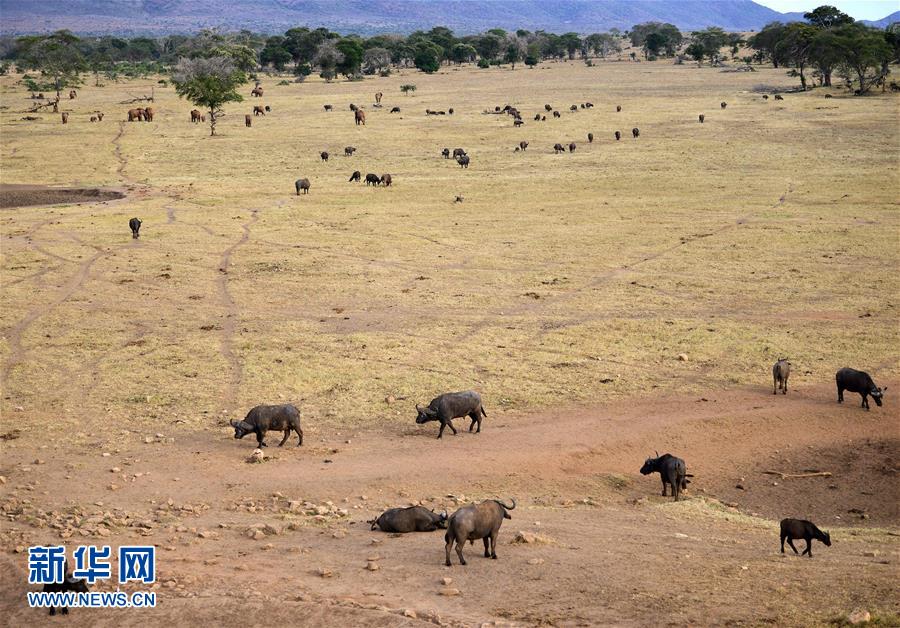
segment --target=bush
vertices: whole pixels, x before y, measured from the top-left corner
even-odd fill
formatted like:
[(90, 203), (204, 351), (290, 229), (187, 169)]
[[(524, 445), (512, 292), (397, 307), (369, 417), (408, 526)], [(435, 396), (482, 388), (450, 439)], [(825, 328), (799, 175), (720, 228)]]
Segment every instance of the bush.
[(490, 62), (490, 66), (497, 66), (497, 67), (501, 66), (502, 63), (500, 59), (492, 59)]
[(384, 68), (379, 71), (379, 76), (384, 77), (388, 77), (392, 74), (390, 68)]
[(413, 84), (405, 84), (400, 86), (400, 89), (402, 93), (407, 94), (410, 92), (412, 92), (416, 91), (416, 86)]
[(7, 75), (9, 72), (11, 64), (7, 62), (3, 62), (5, 63), (0, 64), (0, 75)]
[(585, 65), (588, 67), (593, 67), (593, 63), (591, 59), (586, 59), (585, 61)]
[(485, 69), (490, 67), (490, 62), (486, 59), (481, 58), (476, 65), (480, 68)]
[(290, 85), (289, 81), (285, 80), (282, 80), (278, 82), (277, 85), (281, 86), (285, 86)]
[(310, 64), (298, 64), (294, 69), (294, 74), (300, 76), (307, 76), (311, 74), (312, 70)]
[(299, 75), (295, 77), (294, 82), (297, 83), (302, 83), (306, 80), (307, 76), (305, 75)]
[(164, 79), (157, 80), (159, 85), (164, 87), (168, 86), (168, 81)]
[(364, 76), (360, 73), (356, 73), (347, 77), (348, 82), (349, 81), (356, 82), (364, 80)]

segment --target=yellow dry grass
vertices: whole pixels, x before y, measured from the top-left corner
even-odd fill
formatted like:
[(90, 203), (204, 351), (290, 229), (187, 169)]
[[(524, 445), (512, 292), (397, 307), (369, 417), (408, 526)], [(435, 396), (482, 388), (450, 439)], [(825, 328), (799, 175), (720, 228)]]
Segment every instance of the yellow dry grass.
[[(1, 78), (2, 182), (7, 183), (128, 187), (127, 200), (105, 204), (1, 210), (4, 412), (25, 406), (24, 425), (78, 425), (97, 418), (208, 427), (259, 402), (296, 401), (311, 422), (357, 425), (412, 420), (412, 405), (443, 391), (474, 387), (484, 394), (488, 413), (664, 392), (770, 385), (769, 365), (780, 355), (793, 359), (795, 386), (829, 384), (839, 366), (865, 368), (880, 381), (898, 377), (898, 98), (893, 95), (824, 98), (823, 90), (766, 101), (751, 90), (760, 84), (789, 89), (797, 81), (774, 69), (745, 74), (656, 62), (549, 63), (534, 69), (447, 68), (432, 77), (411, 71), (363, 81), (277, 85), (279, 78), (264, 79), (265, 97), (229, 105), (216, 138), (188, 119), (192, 105), (157, 85), (154, 123), (123, 123), (129, 95), (148, 93), (155, 79), (84, 88), (63, 108), (72, 112), (68, 126), (49, 113), (34, 123), (20, 120), (30, 101), (13, 76)], [(346, 181), (352, 171), (393, 174), (393, 187), (373, 189)], [(467, 171), (440, 157), (442, 147), (465, 147), (473, 161)], [(526, 125), (514, 130), (511, 117), (482, 113), (506, 102), (521, 109)], [(255, 104), (269, 104), (273, 112), (244, 129), (243, 116)], [(132, 215), (143, 219), (142, 239), (133, 245), (126, 223)], [(368, 125), (354, 126), (349, 102), (366, 105)], [(532, 120), (546, 102), (563, 111), (561, 119)], [(299, 176), (312, 180), (311, 194), (297, 198), (292, 185)], [(553, 155), (553, 143), (577, 142), (574, 154)], [(426, 117), (424, 110), (451, 108), (455, 115)], [(570, 114), (568, 105), (589, 101), (595, 107)], [(385, 92), (382, 110), (371, 107), (375, 91)], [(107, 113), (103, 123), (87, 122), (95, 109)], [(412, 82), (418, 91), (406, 97), (398, 86)], [(531, 142), (527, 152), (512, 152), (520, 139)], [(346, 145), (359, 147), (354, 158), (342, 156)], [(408, 399), (385, 405), (387, 395)]]

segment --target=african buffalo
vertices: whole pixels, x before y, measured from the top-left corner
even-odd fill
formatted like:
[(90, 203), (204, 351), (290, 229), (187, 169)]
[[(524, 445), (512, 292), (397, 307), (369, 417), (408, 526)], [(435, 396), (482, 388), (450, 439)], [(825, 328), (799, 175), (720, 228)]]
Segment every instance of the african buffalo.
[(349, 157), (353, 155), (353, 154), (357, 149), (358, 148), (352, 146), (348, 146), (344, 148), (344, 152), (345, 156)]
[(812, 559), (811, 548), (811, 541), (815, 539), (819, 540), (829, 547), (831, 546), (830, 534), (820, 531), (811, 521), (786, 518), (780, 522), (781, 553), (785, 552), (784, 547), (785, 539), (796, 554), (799, 553), (793, 543), (793, 539), (804, 539), (807, 545), (806, 549), (800, 555), (806, 554)]
[(578, 106), (573, 104), (573, 105), (570, 106), (570, 111), (575, 112), (577, 112), (578, 108)]
[(281, 405), (260, 405), (251, 409), (242, 421), (231, 420), (231, 425), (235, 430), (234, 439), (242, 439), (246, 434), (253, 433), (257, 436), (258, 448), (267, 446), (264, 441), (265, 434), (269, 430), (284, 431), (284, 436), (278, 447), (283, 446), (288, 439), (292, 430), (298, 434), (298, 442), (297, 446), (301, 446), (303, 442), (303, 432), (301, 428), (299, 410), (291, 404)]
[(249, 114), (245, 114), (245, 126), (247, 127), (251, 127), (252, 125), (252, 120), (253, 116)]
[(558, 143), (555, 143), (553, 149), (554, 147), (555, 154), (558, 154), (562, 152), (565, 152), (565, 148), (562, 144)]
[(251, 95), (254, 97), (262, 97), (264, 92), (263, 88), (258, 85), (251, 90)]
[(357, 109), (354, 113), (355, 117), (355, 121), (356, 125), (361, 125), (359, 124), (366, 125), (366, 118), (365, 113), (362, 109)]
[(614, 135), (616, 140), (618, 141), (621, 139), (621, 135), (620, 131), (615, 131)]
[(69, 113), (65, 112), (61, 112), (61, 118), (62, 124), (67, 124), (69, 116)]
[(76, 90), (70, 90), (69, 94), (69, 98), (71, 99), (75, 99), (77, 97), (77, 93)]
[(380, 183), (386, 187), (387, 187), (391, 186), (392, 182), (392, 178), (390, 174), (384, 174), (380, 179)]
[(450, 159), (450, 150), (447, 148), (443, 148), (441, 152), (442, 156), (446, 159)]
[(127, 114), (127, 118), (129, 122), (138, 121), (143, 121), (144, 112), (142, 108), (136, 108), (128, 110)]
[(616, 107), (616, 111), (619, 112), (621, 112), (622, 108), (621, 105), (617, 105)]
[[(78, 579), (74, 578), (73, 573), (68, 571), (68, 563), (64, 560), (63, 567), (63, 582), (44, 583), (42, 591), (45, 593), (55, 593), (59, 594), (70, 593), (74, 594), (83, 593), (89, 593), (89, 587), (85, 580), (80, 578)], [(68, 606), (61, 606), (61, 614), (68, 615), (69, 611)], [(56, 607), (51, 606), (48, 614), (52, 616), (56, 615)]]
[(310, 187), (310, 182), (308, 178), (304, 178), (296, 180), (295, 185), (297, 195), (300, 195), (300, 192), (302, 189), (304, 194), (308, 194)]
[(468, 168), (470, 161), (470, 159), (468, 155), (463, 155), (457, 158), (457, 162), (460, 166), (461, 167)]
[(774, 94), (774, 99), (777, 100), (784, 100), (783, 96), (776, 94), (775, 96)]
[(881, 388), (877, 387), (868, 373), (845, 367), (837, 371), (836, 376), (836, 382), (838, 393), (838, 402), (842, 404), (844, 390), (859, 393), (862, 398), (862, 402), (861, 406), (869, 411), (868, 395), (873, 398), (877, 406), (881, 407), (883, 394), (887, 387)]
[(378, 527), (382, 532), (397, 533), (422, 532), (431, 532), (441, 528), (447, 528), (447, 512), (436, 513), (421, 506), (414, 506), (405, 508), (392, 508), (387, 510), (371, 522), (371, 531)]
[(724, 109), (727, 107), (727, 103), (724, 101), (723, 100), (720, 104), (720, 106), (723, 110)]
[(791, 368), (791, 363), (786, 359), (780, 357), (774, 365), (772, 370), (773, 374), (773, 395), (777, 394), (777, 390), (781, 389), (785, 395), (787, 392), (787, 384)]
[(473, 543), (478, 539), (482, 539), (484, 543), (484, 556), (497, 560), (496, 545), (499, 530), (504, 519), (512, 519), (508, 512), (516, 508), (516, 501), (512, 498), (512, 504), (508, 506), (499, 500), (486, 500), (478, 504), (471, 504), (460, 508), (450, 516), (447, 525), (447, 532), (445, 536), (445, 566), (451, 566), (450, 553), (455, 543), (458, 557), (461, 565), (465, 565), (466, 561), (463, 555), (463, 547), (466, 541)]
[(553, 117), (556, 118), (560, 118), (561, 116), (561, 115), (559, 111), (553, 111)]
[(202, 115), (201, 111), (195, 109), (190, 112), (191, 118), (191, 122), (194, 123), (199, 123), (201, 120), (201, 115)]
[(589, 143), (592, 143), (594, 138), (594, 134), (589, 132), (587, 135), (587, 140), (588, 138)]
[(548, 104), (545, 104), (544, 107), (547, 112), (549, 112), (553, 110), (552, 106)]
[(537, 113), (539, 114), (535, 114), (534, 119), (536, 121), (540, 121), (541, 119), (541, 114)]
[(487, 416), (482, 404), (482, 398), (476, 391), (467, 391), (442, 394), (432, 400), (427, 407), (416, 405), (417, 414), (416, 423), (423, 424), (432, 421), (439, 421), (441, 425), (437, 438), (441, 438), (445, 427), (449, 426), (454, 435), (458, 433), (451, 421), (455, 418), (469, 416), (471, 420), (469, 431), (471, 433), (477, 422), (476, 433), (480, 433), (482, 418)]
[(359, 182), (361, 178), (361, 174), (358, 170), (353, 172), (348, 182)]
[(466, 155), (466, 151), (464, 149), (460, 148), (455, 148), (452, 153), (453, 158), (456, 159), (461, 156), (465, 156)]
[(523, 151), (525, 151), (527, 148), (529, 144), (527, 141), (520, 141), (519, 144), (519, 148)]
[(636, 127), (632, 129), (633, 138), (638, 138), (640, 134), (640, 130)]
[(132, 217), (129, 222), (129, 226), (131, 230), (133, 239), (139, 239), (139, 232), (142, 222), (141, 220), (136, 217)]
[(452, 108), (448, 108), (448, 113), (449, 115), (453, 115), (454, 113), (454, 108), (450, 107)]
[(699, 121), (701, 124), (704, 123), (705, 117), (705, 115), (703, 114), (699, 114)]
[(324, 110), (327, 112), (332, 111), (333, 107), (333, 106), (329, 104), (325, 104), (324, 106)]
[(647, 475), (654, 472), (660, 472), (663, 487), (662, 496), (666, 496), (666, 490), (667, 484), (672, 486), (672, 494), (675, 500), (678, 501), (681, 491), (687, 487), (688, 482), (685, 478), (694, 476), (686, 474), (686, 466), (683, 460), (667, 453), (656, 458), (648, 458), (640, 470), (641, 475)]
[(320, 157), (323, 162), (327, 162), (329, 157), (329, 153), (327, 151), (323, 151), (320, 153)]
[(572, 151), (573, 153), (576, 148), (576, 144), (573, 142), (569, 144), (568, 147), (570, 154)]
[(516, 118), (514, 121), (514, 127), (518, 128), (524, 124), (524, 121), (520, 118)]
[(365, 181), (367, 186), (371, 185), (378, 186), (380, 182), (380, 178), (376, 175), (372, 173), (368, 173), (365, 178)]
[(154, 115), (154, 111), (152, 107), (148, 107), (143, 109), (144, 121), (148, 122), (152, 122)]
[(398, 107), (396, 106), (391, 108), (390, 113), (397, 113), (401, 112), (401, 109)]
[(260, 115), (264, 116), (266, 115), (264, 107), (260, 106), (254, 106), (253, 108), (253, 112), (252, 112), (254, 116), (258, 116)]

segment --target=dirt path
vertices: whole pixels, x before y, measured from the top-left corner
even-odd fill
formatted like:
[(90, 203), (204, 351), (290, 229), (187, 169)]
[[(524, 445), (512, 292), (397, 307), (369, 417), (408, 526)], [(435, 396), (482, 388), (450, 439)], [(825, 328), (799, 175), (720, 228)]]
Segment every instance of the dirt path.
[[(268, 623), (414, 625), (423, 621), (475, 626), (484, 621), (563, 625), (816, 624), (860, 606), (881, 614), (900, 611), (900, 602), (892, 591), (900, 540), (880, 529), (900, 521), (896, 461), (900, 455), (900, 431), (891, 409), (861, 410), (851, 398), (841, 407), (823, 386), (774, 396), (762, 390), (738, 390), (697, 398), (661, 398), (527, 415), (489, 413), (482, 433), (435, 438), (435, 425), (416, 426), (411, 419), (376, 430), (333, 430), (307, 424), (305, 447), (275, 448), (277, 434), (270, 435), (269, 461), (259, 466), (244, 463), (253, 443), (233, 440), (225, 427), (209, 435), (161, 427), (175, 442), (116, 438), (88, 447), (68, 445), (67, 465), (53, 463), (31, 434), (9, 444), (1, 470), (11, 488), (3, 503), (2, 540), (7, 547), (58, 538), (54, 530), (30, 525), (82, 504), (88, 523), (94, 511), (151, 523), (110, 525), (103, 543), (150, 542), (160, 545), (160, 607), (141, 616), (79, 611), (69, 618), (75, 625), (183, 621), (240, 625), (254, 609), (264, 613)], [(443, 543), (438, 533), (396, 537), (369, 530), (366, 521), (386, 507), (417, 501), (452, 511), (462, 500), (515, 496), (520, 504), (502, 530), (498, 561), (484, 561), (477, 546), (466, 546), (469, 566), (443, 567)], [(657, 449), (682, 455), (695, 476), (686, 500), (676, 503), (658, 496), (658, 479), (637, 474), (642, 459)], [(776, 523), (783, 516), (809, 517), (833, 533), (833, 547), (814, 546), (815, 562), (779, 553)], [(5, 578), (0, 600), (16, 621), (28, 623), (33, 616), (15, 604), (25, 589), (20, 554), (6, 554), (0, 563)], [(833, 472), (832, 478), (776, 479), (761, 472), (770, 468), (790, 472), (816, 468)], [(510, 544), (517, 529), (537, 533), (545, 542)], [(244, 532), (267, 523), (279, 533), (251, 541)], [(450, 577), (460, 596), (439, 596), (442, 577)], [(687, 582), (673, 590), (660, 583)], [(66, 490), (42, 493), (44, 485)], [(88, 535), (98, 526), (84, 523)], [(366, 570), (369, 557), (378, 569)]]

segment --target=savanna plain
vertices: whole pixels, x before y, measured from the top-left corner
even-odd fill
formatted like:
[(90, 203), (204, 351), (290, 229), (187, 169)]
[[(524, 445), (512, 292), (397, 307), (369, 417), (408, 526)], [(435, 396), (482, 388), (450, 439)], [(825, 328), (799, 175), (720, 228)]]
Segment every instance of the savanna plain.
[[(15, 206), (42, 187), (115, 190), (124, 198), (0, 208), (0, 322), (3, 383), (0, 455), (0, 615), (8, 625), (41, 625), (47, 611), (27, 608), (26, 547), (35, 544), (156, 544), (158, 607), (140, 611), (71, 610), (70, 625), (621, 625), (842, 626), (854, 610), (868, 610), (879, 626), (899, 623), (900, 487), (898, 272), (898, 95), (855, 97), (840, 89), (790, 93), (797, 80), (772, 67), (746, 73), (662, 62), (575, 62), (489, 70), (449, 67), (429, 76), (408, 70), (355, 82), (261, 80), (265, 97), (228, 105), (215, 137), (189, 117), (193, 106), (153, 79), (85, 86), (61, 105), (70, 122), (45, 112), (23, 121), (32, 100), (14, 76), (0, 78), (3, 195)], [(438, 511), (491, 496), (519, 503), (501, 529), (496, 561), (482, 558), (480, 544), (465, 547), (469, 565), (445, 567), (443, 532), (387, 535), (366, 524), (385, 508), (419, 502)], [(253, 439), (235, 440), (229, 423), (257, 404), (291, 402), (301, 409), (305, 442), (279, 448), (273, 432), (264, 463), (248, 464)], [(445, 391), (479, 390), (487, 413), (481, 433), (437, 436), (437, 424), (415, 425), (415, 406)], [(637, 471), (653, 451), (681, 456), (694, 476), (682, 501), (660, 496), (659, 479)], [(778, 520), (806, 517), (831, 534), (833, 546), (813, 545), (813, 559), (779, 552)], [(884, 406), (865, 411), (853, 393), (837, 404), (833, 373), (843, 365), (865, 370), (887, 389)], [(154, 90), (155, 121), (126, 123), (127, 101)], [(787, 395), (772, 395), (771, 365), (782, 356), (794, 364)], [(353, 171), (393, 175), (390, 188), (347, 182)], [(465, 148), (472, 160), (467, 170), (440, 156), (442, 148)], [(507, 103), (521, 110), (525, 125), (489, 112)], [(349, 103), (365, 106), (367, 125), (355, 126)], [(269, 105), (272, 111), (243, 126), (252, 105)], [(294, 180), (310, 179), (310, 194), (295, 196)], [(129, 218), (143, 220), (140, 239), (131, 239)], [(555, 142), (578, 148), (555, 155)]]

